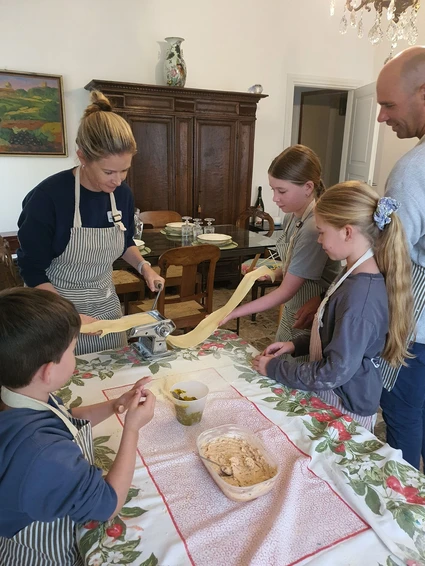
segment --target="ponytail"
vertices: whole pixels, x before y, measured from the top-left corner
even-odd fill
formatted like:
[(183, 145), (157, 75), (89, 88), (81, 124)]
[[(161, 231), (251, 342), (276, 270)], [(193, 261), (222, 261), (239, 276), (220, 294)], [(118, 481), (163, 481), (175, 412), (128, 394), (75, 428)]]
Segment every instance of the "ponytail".
[(346, 225), (356, 226), (369, 241), (375, 255), (375, 259), (380, 271), (384, 277), (388, 296), (389, 310), (389, 329), (384, 349), (381, 355), (389, 364), (395, 367), (401, 364), (406, 365), (405, 358), (412, 358), (407, 349), (414, 328), (413, 315), (413, 305), (410, 256), (403, 227), (400, 220), (394, 211), (388, 218), (389, 222), (378, 227), (375, 217), (380, 199), (373, 189), (367, 185), (358, 181), (349, 181), (335, 185), (325, 191), (317, 202), (315, 212), (328, 224), (338, 229), (342, 229)]
[(413, 323), (413, 303), (412, 294), (411, 263), (404, 230), (400, 220), (396, 213), (392, 213), (390, 223), (384, 227), (374, 245), (375, 257), (378, 266), (385, 279), (389, 304), (390, 325), (384, 350), (381, 355), (391, 366), (406, 365), (405, 358), (412, 358), (407, 349), (407, 343), (414, 330)]

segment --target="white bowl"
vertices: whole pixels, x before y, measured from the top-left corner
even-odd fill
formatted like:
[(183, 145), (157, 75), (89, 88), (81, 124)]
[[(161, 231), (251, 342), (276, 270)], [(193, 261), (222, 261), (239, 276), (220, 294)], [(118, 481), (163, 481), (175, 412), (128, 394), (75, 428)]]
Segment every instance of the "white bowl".
[(202, 234), (198, 235), (197, 239), (201, 242), (206, 243), (218, 245), (222, 245), (227, 243), (231, 244), (232, 238), (230, 235), (214, 233), (208, 233), (206, 234)]
[(134, 242), (137, 247), (143, 247), (145, 246), (145, 242), (142, 240), (137, 239), (133, 239)]

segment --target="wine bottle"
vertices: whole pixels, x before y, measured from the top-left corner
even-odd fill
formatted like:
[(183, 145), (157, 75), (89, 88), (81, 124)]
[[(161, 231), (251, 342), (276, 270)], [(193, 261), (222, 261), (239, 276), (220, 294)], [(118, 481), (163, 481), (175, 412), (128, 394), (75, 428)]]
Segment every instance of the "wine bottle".
[[(264, 203), (262, 197), (262, 188), (260, 185), (258, 188), (258, 194), (257, 199), (255, 203), (255, 208), (263, 212), (264, 212), (265, 208), (264, 207)], [(261, 218), (257, 216), (256, 218), (255, 216), (255, 224), (256, 226), (260, 226), (263, 228), (264, 224), (264, 220)]]

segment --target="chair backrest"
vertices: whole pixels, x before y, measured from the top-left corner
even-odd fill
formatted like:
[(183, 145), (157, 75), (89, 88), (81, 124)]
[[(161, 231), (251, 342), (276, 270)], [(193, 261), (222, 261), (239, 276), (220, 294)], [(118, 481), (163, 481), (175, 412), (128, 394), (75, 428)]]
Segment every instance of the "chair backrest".
[[(199, 302), (203, 297), (206, 311), (211, 314), (213, 305), (213, 295), (215, 271), (217, 262), (220, 257), (220, 250), (217, 246), (205, 244), (205, 245), (180, 247), (168, 250), (161, 255), (158, 261), (161, 276), (166, 279), (167, 270), (170, 265), (183, 267), (180, 289), (180, 293), (178, 298), (166, 299), (164, 291), (160, 294), (158, 302), (158, 308), (159, 312), (163, 313), (165, 304), (195, 300)], [(205, 289), (197, 292), (198, 282), (198, 266), (204, 262), (209, 262), (207, 281)]]
[(258, 217), (264, 220), (268, 221), (269, 230), (265, 235), (269, 238), (274, 232), (274, 223), (273, 219), (269, 214), (265, 212), (260, 210), (253, 206), (252, 206), (240, 214), (236, 221), (236, 226), (240, 228), (245, 228), (246, 220), (251, 217)]
[(0, 236), (0, 290), (6, 289), (23, 285), (22, 281), (18, 274), (13, 261), (8, 242)]
[(163, 228), (167, 223), (172, 222), (181, 222), (182, 218), (180, 214), (174, 211), (164, 210), (159, 211), (144, 211), (139, 213), (139, 217), (142, 221), (144, 225), (144, 228)]

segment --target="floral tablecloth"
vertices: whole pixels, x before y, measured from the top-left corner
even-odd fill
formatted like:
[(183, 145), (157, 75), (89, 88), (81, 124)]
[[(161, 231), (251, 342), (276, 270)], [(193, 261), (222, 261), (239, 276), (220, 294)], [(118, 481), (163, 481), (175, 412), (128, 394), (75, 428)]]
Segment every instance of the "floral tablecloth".
[[(141, 432), (135, 475), (126, 503), (118, 516), (108, 524), (92, 522), (78, 528), (79, 547), (87, 565), (180, 566), (194, 564), (201, 566), (225, 566), (311, 564), (315, 566), (344, 565), (418, 566), (425, 563), (425, 477), (405, 462), (399, 452), (382, 443), (369, 432), (312, 394), (286, 388), (256, 373), (250, 365), (255, 349), (229, 331), (218, 331), (199, 347), (178, 352), (177, 360), (154, 363), (142, 361), (130, 347), (77, 358), (77, 368), (70, 382), (58, 392), (68, 407), (94, 403), (119, 395), (141, 376), (150, 374), (155, 378), (150, 387), (158, 397), (156, 416)], [(286, 450), (286, 466), (281, 475), (285, 477), (286, 492), (280, 504), (294, 510), (294, 522), (270, 521), (267, 544), (258, 539), (258, 524), (267, 510), (282, 495), (277, 490), (252, 502), (233, 504), (218, 490), (215, 503), (223, 512), (209, 517), (228, 525), (231, 537), (214, 542), (222, 551), (209, 556), (205, 549), (213, 546), (214, 524), (202, 526), (203, 516), (196, 517), (198, 525), (189, 525), (182, 519), (187, 513), (181, 499), (164, 489), (164, 462), (158, 442), (164, 442), (180, 426), (183, 453), (179, 454), (167, 447), (169, 458), (175, 458), (175, 482), (179, 479), (179, 470), (185, 470), (184, 457), (189, 458), (196, 473), (192, 497), (198, 498), (209, 476), (194, 453), (187, 449), (194, 437), (218, 419), (224, 423), (257, 424), (279, 452)], [(202, 422), (194, 428), (170, 423), (166, 398), (163, 392), (174, 383), (186, 378), (206, 380), (212, 393)], [(122, 432), (122, 421), (114, 416), (94, 428), (96, 463), (107, 472), (112, 464)], [(306, 502), (301, 493), (291, 499), (304, 476), (305, 481), (328, 499), (322, 521), (312, 512), (306, 516)], [(232, 550), (238, 538), (249, 535), (250, 528), (253, 532), (249, 544), (254, 550), (243, 557)], [(231, 404), (228, 411), (219, 412), (225, 401), (244, 408), (243, 419), (248, 418), (247, 423), (239, 422)], [(287, 552), (281, 550), (281, 530), (289, 535)], [(330, 527), (323, 532), (323, 541), (316, 539), (322, 522), (327, 521)], [(211, 480), (206, 499), (210, 489), (219, 490)], [(298, 540), (300, 548), (294, 548), (294, 541)], [(184, 490), (192, 491), (190, 482)], [(222, 557), (228, 547), (229, 555)]]

